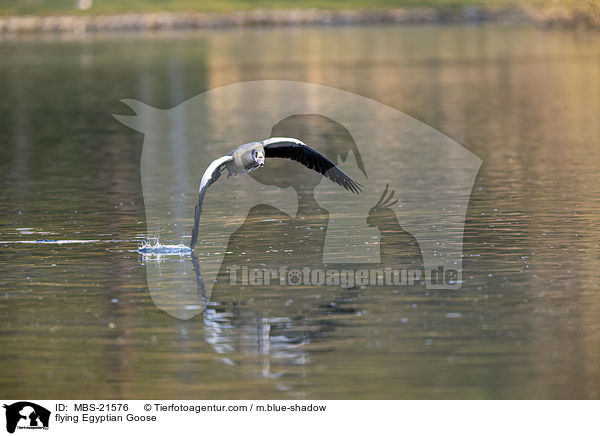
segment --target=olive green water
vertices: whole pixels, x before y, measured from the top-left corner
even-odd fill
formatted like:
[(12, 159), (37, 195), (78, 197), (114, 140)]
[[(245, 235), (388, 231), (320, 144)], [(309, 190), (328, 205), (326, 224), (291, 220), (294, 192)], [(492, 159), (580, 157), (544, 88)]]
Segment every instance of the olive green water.
[[(0, 398), (329, 398), (333, 399), (416, 398), (504, 399), (509, 398), (600, 398), (600, 74), (598, 34), (498, 26), (420, 26), (269, 29), (147, 35), (136, 34), (75, 37), (27, 37), (0, 41)], [(139, 167), (143, 136), (114, 121), (110, 113), (128, 113), (118, 99), (133, 98), (160, 108), (170, 108), (201, 92), (229, 83), (259, 79), (288, 79), (329, 85), (375, 99), (402, 111), (447, 134), (483, 160), (470, 201), (464, 235), (463, 287), (454, 291), (428, 291), (423, 287), (264, 287), (259, 290), (220, 282), (215, 287), (210, 312), (187, 321), (178, 320), (155, 308), (146, 286), (146, 260), (135, 249), (147, 236)], [(231, 245), (237, 263), (260, 265), (274, 259), (249, 254), (248, 247), (274, 247), (268, 225), (249, 225)], [(287, 234), (275, 249), (284, 251), (288, 243), (292, 265), (314, 264), (314, 248), (299, 241), (318, 237), (283, 223)], [(30, 243), (39, 239), (91, 242), (55, 244)], [(313, 214), (315, 226), (322, 222), (322, 214)], [(257, 210), (270, 220), (273, 210)], [(391, 154), (390, 166), (402, 158)], [(410, 255), (409, 246), (397, 249)]]

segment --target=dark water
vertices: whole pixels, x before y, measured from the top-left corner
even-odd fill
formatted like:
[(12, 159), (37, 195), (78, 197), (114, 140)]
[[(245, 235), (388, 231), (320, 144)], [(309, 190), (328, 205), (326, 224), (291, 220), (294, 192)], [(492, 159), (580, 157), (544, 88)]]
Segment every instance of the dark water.
[[(600, 126), (600, 43), (597, 34), (514, 27), (422, 27), (364, 27), (200, 32), (192, 34), (4, 39), (0, 46), (0, 396), (10, 398), (514, 398), (600, 398)], [(152, 235), (147, 233), (139, 168), (143, 136), (117, 123), (110, 114), (126, 112), (119, 99), (130, 98), (168, 109), (201, 92), (230, 83), (259, 79), (288, 79), (328, 85), (369, 97), (405, 112), (453, 138), (483, 160), (470, 200), (464, 234), (463, 287), (453, 291), (429, 291), (423, 287), (260, 287), (231, 285), (221, 275), (205, 314), (186, 321), (173, 318), (154, 306), (146, 285), (146, 259), (136, 252), (139, 243)], [(319, 265), (314, 246), (320, 237), (316, 229), (327, 222), (326, 211), (313, 207), (308, 226), (267, 207), (258, 208), (229, 243), (227, 263), (269, 266), (290, 249), (288, 264)], [(394, 253), (420, 260), (408, 235), (394, 235), (407, 243)], [(25, 243), (41, 239), (89, 242)], [(401, 156), (390, 155), (390, 165), (400, 164)], [(265, 222), (276, 222), (278, 237)]]

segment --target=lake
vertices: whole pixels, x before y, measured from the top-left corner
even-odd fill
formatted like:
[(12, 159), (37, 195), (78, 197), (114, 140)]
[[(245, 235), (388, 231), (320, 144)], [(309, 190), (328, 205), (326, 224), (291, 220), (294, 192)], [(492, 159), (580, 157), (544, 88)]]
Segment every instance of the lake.
[[(0, 391), (5, 398), (195, 399), (600, 399), (600, 66), (598, 33), (503, 25), (306, 27), (161, 33), (4, 37), (0, 42)], [(140, 163), (145, 136), (118, 123), (111, 114), (131, 114), (120, 99), (134, 99), (161, 109), (169, 109), (205, 91), (240, 82), (266, 79), (289, 80), (330, 86), (381, 102), (450, 137), (482, 160), (469, 200), (462, 241), (462, 282), (459, 290), (428, 289), (424, 286), (295, 286), (232, 284), (226, 272), (228, 265), (264, 268), (280, 265), (322, 267), (323, 230), (329, 225), (328, 212), (302, 180), (289, 182), (286, 168), (272, 174), (273, 181), (296, 186), (302, 214), (295, 216), (267, 206), (256, 207), (231, 238), (206, 311), (188, 320), (178, 319), (158, 308), (149, 292), (147, 271), (180, 261), (188, 281), (202, 289), (202, 259), (189, 255), (155, 260), (136, 252), (141, 242), (161, 235), (147, 228)], [(422, 260), (410, 234), (396, 229), (384, 263), (397, 257), (418, 265)], [(384, 155), (391, 168), (402, 168), (403, 156), (395, 153), (391, 143), (370, 150)], [(392, 225), (381, 214), (374, 228)], [(166, 284), (175, 287), (182, 276), (173, 274)], [(273, 130), (281, 136), (295, 127), (283, 126)], [(321, 184), (336, 193), (336, 185)]]

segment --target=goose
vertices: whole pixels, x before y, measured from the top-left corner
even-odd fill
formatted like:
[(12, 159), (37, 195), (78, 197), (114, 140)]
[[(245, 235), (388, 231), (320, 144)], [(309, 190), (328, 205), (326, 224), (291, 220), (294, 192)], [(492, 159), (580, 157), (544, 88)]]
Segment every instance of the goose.
[(218, 180), (224, 169), (228, 170), (228, 178), (236, 175), (247, 174), (265, 166), (265, 158), (284, 158), (293, 160), (325, 176), (347, 190), (356, 194), (360, 194), (362, 185), (354, 181), (330, 160), (322, 154), (296, 138), (274, 137), (265, 140), (253, 142), (239, 146), (226, 155), (214, 160), (205, 171), (201, 180), (197, 203), (195, 207), (195, 217), (190, 246), (192, 250), (197, 243), (200, 217), (202, 210), (202, 205), (207, 189)]

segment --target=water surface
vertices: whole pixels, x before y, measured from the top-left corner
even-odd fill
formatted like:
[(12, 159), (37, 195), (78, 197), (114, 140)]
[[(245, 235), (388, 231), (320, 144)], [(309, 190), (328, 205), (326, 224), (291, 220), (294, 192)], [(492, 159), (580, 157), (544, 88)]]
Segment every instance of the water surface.
[[(0, 393), (7, 398), (464, 398), (598, 398), (600, 394), (600, 227), (600, 158), (598, 114), (600, 110), (600, 44), (595, 33), (498, 26), (409, 26), (264, 29), (165, 34), (92, 35), (83, 37), (28, 37), (0, 40)], [(109, 114), (127, 112), (118, 101), (126, 97), (167, 109), (216, 86), (258, 79), (298, 80), (333, 86), (378, 100), (418, 119), (453, 138), (483, 160), (470, 201), (464, 235), (463, 286), (459, 291), (429, 291), (423, 287), (295, 287), (230, 285), (226, 276), (219, 278), (205, 314), (186, 321), (173, 318), (155, 307), (146, 287), (146, 267), (161, 261), (136, 252), (141, 242), (158, 235), (147, 233), (139, 167), (143, 136), (117, 123)], [(307, 224), (268, 208), (258, 209), (233, 238), (222, 270), (229, 264), (278, 265), (284, 255), (289, 265), (319, 266), (320, 227), (327, 224), (327, 213), (305, 196)], [(391, 255), (420, 262), (409, 237)], [(189, 254), (168, 261), (185, 262), (196, 273), (202, 269)], [(391, 154), (390, 165), (401, 165), (402, 156)]]

